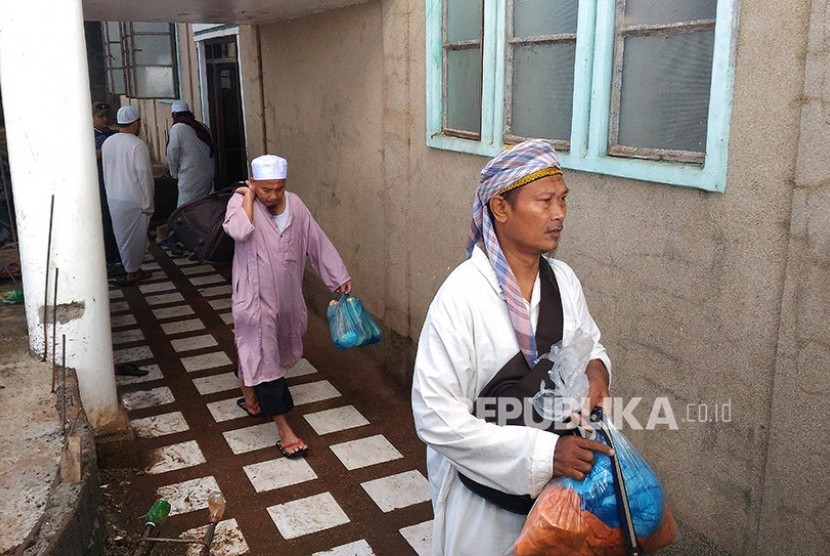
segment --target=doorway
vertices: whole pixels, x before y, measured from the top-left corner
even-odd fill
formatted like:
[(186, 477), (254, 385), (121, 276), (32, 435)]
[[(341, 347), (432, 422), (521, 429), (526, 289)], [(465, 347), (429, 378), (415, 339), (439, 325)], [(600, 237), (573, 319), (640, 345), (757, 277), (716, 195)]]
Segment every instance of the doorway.
[(220, 190), (248, 178), (245, 138), (236, 36), (226, 36), (204, 41), (208, 106), (212, 132), (215, 138), (217, 161), (216, 190)]

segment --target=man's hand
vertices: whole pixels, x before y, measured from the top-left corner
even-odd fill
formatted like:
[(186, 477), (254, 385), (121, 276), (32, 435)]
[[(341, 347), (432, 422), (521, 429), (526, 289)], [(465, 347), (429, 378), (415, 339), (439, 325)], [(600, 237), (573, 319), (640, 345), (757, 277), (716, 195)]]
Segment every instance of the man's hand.
[(600, 452), (610, 456), (614, 456), (614, 451), (604, 444), (575, 435), (567, 435), (559, 438), (556, 445), (553, 462), (553, 477), (570, 477), (577, 480), (582, 480), (593, 467), (594, 457), (594, 452)]
[(241, 194), (244, 196), (246, 196), (253, 193), (252, 189), (247, 185), (246, 186), (242, 186), (235, 189), (235, 193)]
[(588, 363), (585, 373), (588, 379), (589, 386), (588, 395), (585, 400), (583, 406), (579, 415), (575, 416), (577, 423), (588, 430), (593, 430), (589, 420), (592, 410), (597, 406), (601, 407), (606, 414), (610, 414), (611, 409), (610, 405), (609, 374), (601, 360), (595, 359)]
[(340, 286), (335, 292), (341, 295), (352, 292), (351, 291), (351, 280), (350, 280)]

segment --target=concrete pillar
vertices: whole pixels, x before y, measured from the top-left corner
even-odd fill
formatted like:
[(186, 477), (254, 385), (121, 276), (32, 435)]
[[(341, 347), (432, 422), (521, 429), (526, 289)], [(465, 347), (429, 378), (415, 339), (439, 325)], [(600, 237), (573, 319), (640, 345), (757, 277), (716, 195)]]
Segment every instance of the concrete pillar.
[[(91, 103), (81, 0), (31, 0), (24, 2), (4, 2), (0, 14), (0, 73), (13, 192), (17, 221), (30, 348), (35, 354), (43, 354), (46, 342), (47, 361), (52, 361), (52, 319), (56, 269), (58, 270), (57, 291), (56, 361), (60, 367), (62, 360), (61, 337), (66, 335), (66, 366), (76, 368), (81, 399), (88, 421), (98, 430), (121, 419), (116, 395), (110, 327), (109, 307), (91, 113)], [(50, 250), (49, 245), (50, 203), (54, 194), (54, 208)]]

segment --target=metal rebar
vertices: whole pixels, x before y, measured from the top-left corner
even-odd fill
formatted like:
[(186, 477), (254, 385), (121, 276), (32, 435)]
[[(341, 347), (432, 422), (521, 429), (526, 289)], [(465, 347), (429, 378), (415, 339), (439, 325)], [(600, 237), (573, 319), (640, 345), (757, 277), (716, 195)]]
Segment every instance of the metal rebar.
[(59, 268), (55, 267), (54, 289), (52, 313), (52, 393), (55, 393), (55, 386), (57, 369), (56, 362), (56, 335), (57, 313), (57, 294), (58, 282)]
[(62, 419), (61, 424), (65, 443), (67, 436), (66, 432), (67, 412), (67, 397), (66, 374), (66, 335), (62, 333)]
[(210, 548), (213, 541), (214, 536), (217, 522), (212, 520), (209, 524), (206, 532), (204, 537), (202, 549), (200, 551), (200, 556), (210, 556)]
[[(50, 213), (48, 231), (47, 250), (46, 265), (44, 274), (45, 276), (44, 295), (43, 316), (43, 333), (44, 349), (42, 361), (46, 361), (48, 352), (47, 327), (48, 289), (48, 279), (51, 247), (51, 243), (53, 224), (54, 202), (54, 193), (51, 197)], [(54, 390), (54, 383), (53, 385), (53, 392)]]

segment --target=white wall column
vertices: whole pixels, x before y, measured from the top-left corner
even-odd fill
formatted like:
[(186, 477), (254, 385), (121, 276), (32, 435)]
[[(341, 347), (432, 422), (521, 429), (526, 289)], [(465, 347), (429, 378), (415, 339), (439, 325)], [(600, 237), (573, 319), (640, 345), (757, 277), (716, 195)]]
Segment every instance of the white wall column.
[[(4, 2), (0, 14), (0, 75), (20, 251), (30, 346), (34, 353), (43, 354), (46, 339), (48, 361), (52, 361), (52, 318), (56, 268), (59, 272), (57, 283), (56, 361), (59, 367), (62, 361), (61, 336), (66, 335), (66, 366), (76, 368), (83, 407), (90, 422), (97, 429), (114, 421), (118, 415), (110, 327), (109, 306), (92, 125), (91, 103), (81, 0), (29, 0), (25, 2)], [(47, 251), (51, 196), (55, 198), (50, 250)], [(44, 318), (49, 320), (44, 339)], [(45, 293), (49, 305), (44, 308)]]

